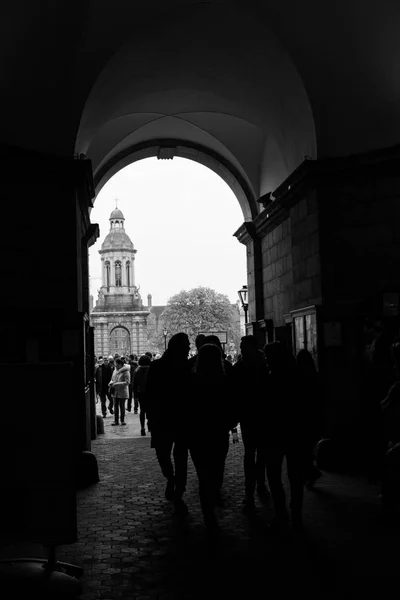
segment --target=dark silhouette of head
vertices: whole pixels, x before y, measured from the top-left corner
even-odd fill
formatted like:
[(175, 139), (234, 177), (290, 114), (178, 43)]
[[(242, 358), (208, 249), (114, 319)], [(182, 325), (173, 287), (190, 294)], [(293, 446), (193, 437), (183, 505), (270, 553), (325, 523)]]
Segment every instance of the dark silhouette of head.
[(146, 354), (140, 356), (138, 363), (139, 366), (149, 366), (151, 363), (151, 358)]
[(144, 353), (146, 354), (145, 355), (149, 357), (151, 361), (153, 358), (153, 353), (149, 351), (148, 351)]
[(195, 344), (198, 351), (200, 348), (205, 342), (206, 337), (205, 334), (198, 334), (195, 339)]
[(222, 345), (219, 337), (215, 335), (212, 334), (205, 337), (204, 344), (212, 344), (218, 346), (222, 352)]
[(284, 346), (279, 342), (272, 342), (264, 345), (264, 351), (267, 361), (268, 366), (272, 372), (276, 372), (284, 370), (290, 366), (289, 358), (286, 350)]
[(256, 359), (258, 351), (258, 343), (257, 338), (253, 335), (249, 334), (241, 337), (240, 347), (241, 355), (244, 360), (251, 359)]
[(206, 343), (202, 345), (199, 351), (196, 363), (196, 373), (201, 376), (213, 377), (216, 376), (222, 376), (224, 372), (223, 355), (220, 348), (215, 344)]
[(309, 351), (305, 349), (301, 349), (296, 356), (296, 364), (299, 369), (306, 374), (312, 374), (317, 373), (314, 360), (312, 355)]
[(168, 348), (167, 352), (169, 357), (180, 360), (187, 359), (190, 347), (189, 339), (187, 333), (179, 332), (171, 337), (168, 343)]

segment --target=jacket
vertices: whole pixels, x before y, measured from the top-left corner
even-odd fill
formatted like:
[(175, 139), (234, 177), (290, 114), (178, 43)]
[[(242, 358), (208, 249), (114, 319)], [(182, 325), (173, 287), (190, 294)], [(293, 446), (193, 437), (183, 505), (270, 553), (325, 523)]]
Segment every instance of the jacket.
[[(239, 423), (232, 398), (233, 391), (230, 377), (226, 375), (215, 377), (202, 377), (195, 373), (191, 373), (189, 393), (182, 411), (185, 424), (185, 436), (189, 447), (198, 443), (206, 436), (208, 443), (222, 440), (229, 435), (229, 431)], [(209, 418), (206, 428), (204, 424), (203, 411), (205, 406), (209, 412)]]
[(110, 382), (113, 370), (109, 364), (104, 364), (100, 367), (101, 369), (101, 376), (100, 383), (101, 381), (100, 389), (100, 393), (105, 395), (108, 391), (109, 382)]
[(125, 363), (119, 370), (115, 370), (112, 377), (111, 382), (113, 386), (112, 393), (115, 398), (129, 398), (130, 370), (130, 365)]
[(254, 437), (258, 440), (259, 436), (264, 436), (265, 428), (265, 422), (267, 414), (267, 407), (269, 376), (267, 367), (264, 362), (248, 360), (242, 359), (233, 365), (232, 370), (232, 380), (234, 393), (233, 397), (233, 401), (237, 407), (238, 420), (240, 421), (241, 430)]
[(149, 423), (151, 427), (152, 440), (158, 438), (159, 435), (164, 433), (173, 434), (182, 430), (183, 425), (182, 420), (182, 407), (187, 400), (189, 392), (189, 387), (190, 365), (188, 359), (177, 363), (167, 350), (161, 358), (152, 362), (149, 367), (145, 393), (145, 400)]
[(148, 373), (150, 366), (138, 366), (134, 372), (133, 379), (133, 393), (135, 398), (139, 394), (144, 394), (146, 387)]

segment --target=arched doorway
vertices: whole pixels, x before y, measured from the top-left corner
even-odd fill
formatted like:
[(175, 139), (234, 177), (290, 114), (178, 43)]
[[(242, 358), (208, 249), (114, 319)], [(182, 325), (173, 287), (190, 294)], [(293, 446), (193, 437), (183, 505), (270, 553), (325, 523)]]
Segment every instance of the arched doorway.
[(110, 335), (110, 350), (113, 355), (117, 353), (120, 355), (128, 356), (131, 352), (131, 338), (130, 333), (127, 328), (121, 326), (117, 326), (111, 330)]

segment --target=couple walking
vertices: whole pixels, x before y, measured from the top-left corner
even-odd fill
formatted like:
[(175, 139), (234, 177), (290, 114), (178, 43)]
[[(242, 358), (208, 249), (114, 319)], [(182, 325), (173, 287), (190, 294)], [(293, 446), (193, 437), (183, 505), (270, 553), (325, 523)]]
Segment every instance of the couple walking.
[[(148, 375), (146, 393), (146, 402), (148, 409), (148, 418), (152, 436), (151, 445), (155, 448), (158, 461), (163, 474), (167, 481), (165, 493), (166, 498), (173, 501), (176, 514), (186, 514), (188, 510), (183, 500), (187, 479), (187, 464), (189, 451), (195, 467), (199, 481), (199, 494), (205, 525), (214, 528), (217, 524), (214, 508), (220, 501), (220, 491), (222, 484), (226, 457), (229, 445), (229, 432), (237, 423), (234, 407), (231, 401), (230, 381), (226, 376), (222, 351), (217, 345), (205, 343), (199, 350), (194, 372), (188, 357), (190, 346), (188, 335), (179, 332), (170, 339), (167, 350), (161, 358), (151, 364)], [(204, 406), (208, 406), (211, 413), (205, 430), (202, 415)], [(171, 458), (171, 452), (174, 458), (175, 473)]]

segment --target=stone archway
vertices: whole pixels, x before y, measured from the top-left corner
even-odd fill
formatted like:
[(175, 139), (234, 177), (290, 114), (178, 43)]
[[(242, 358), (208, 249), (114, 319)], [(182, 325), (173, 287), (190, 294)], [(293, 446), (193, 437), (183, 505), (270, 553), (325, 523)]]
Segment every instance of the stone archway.
[(252, 221), (260, 211), (253, 191), (246, 180), (232, 164), (218, 153), (197, 144), (185, 142), (184, 140), (172, 139), (164, 140), (151, 140), (123, 151), (111, 158), (94, 171), (94, 180), (97, 194), (112, 176), (128, 165), (140, 160), (156, 156), (162, 160), (171, 160), (175, 157), (184, 158), (199, 163), (215, 172), (228, 185), (235, 195), (241, 207), (245, 221)]

